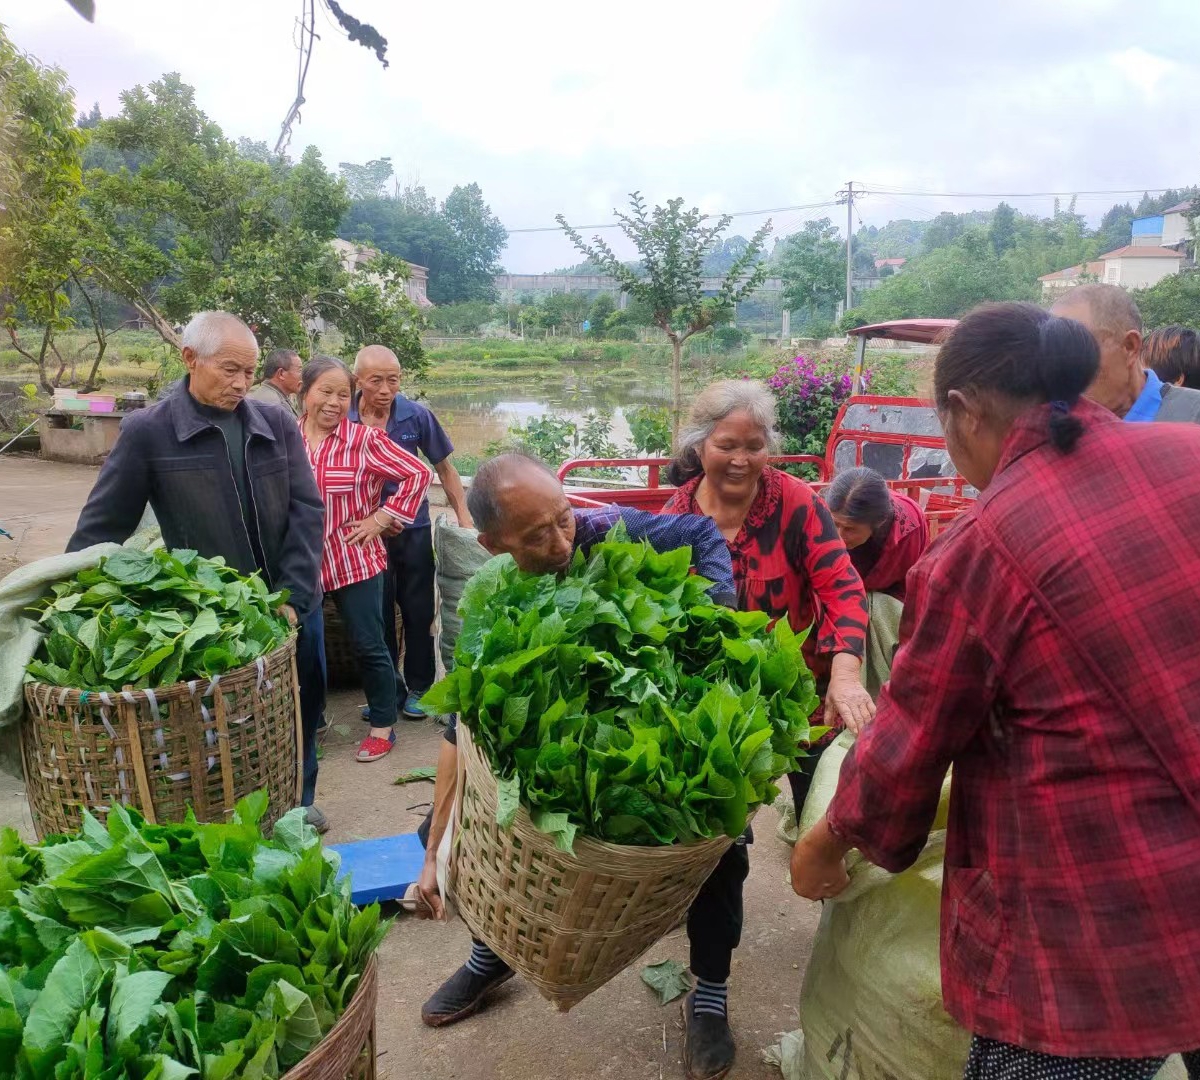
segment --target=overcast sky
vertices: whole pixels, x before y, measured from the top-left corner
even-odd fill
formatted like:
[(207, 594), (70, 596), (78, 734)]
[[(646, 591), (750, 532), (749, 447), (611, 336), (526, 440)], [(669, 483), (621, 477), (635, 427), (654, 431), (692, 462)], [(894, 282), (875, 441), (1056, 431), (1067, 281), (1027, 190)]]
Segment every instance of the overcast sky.
[[(1195, 0), (756, 0), (522, 0), (514, 5), (468, 0), (342, 0), (345, 10), (376, 27), (389, 41), (387, 71), (366, 49), (343, 38), (321, 13), (302, 117), (290, 150), (316, 144), (329, 164), (390, 156), (402, 182), (415, 177), (440, 199), (457, 183), (479, 182), (490, 205), (509, 229), (552, 225), (558, 211), (582, 226), (612, 220), (612, 210), (635, 188), (657, 202), (678, 195), (711, 212), (752, 210), (828, 201), (847, 182), (906, 192), (1034, 192), (1156, 188), (1200, 182), (1200, 4)], [(274, 142), (295, 90), (294, 26), (301, 0), (96, 0), (96, 23), (89, 26), (62, 0), (0, 0), (0, 17), (19, 47), (66, 69), (82, 109), (98, 101), (105, 115), (119, 110), (119, 91), (173, 69), (197, 89), (199, 104), (229, 134)], [(876, 194), (860, 201), (861, 220), (870, 223), (994, 205), (997, 200)], [(577, 261), (567, 240), (553, 233), (513, 234), (502, 261), (513, 272), (538, 272)], [(778, 233), (793, 231), (808, 217), (829, 215), (844, 226), (844, 207), (772, 214)], [(1095, 218), (1116, 198), (1081, 197), (1079, 209)], [(1052, 199), (1008, 199), (1021, 210), (1049, 213)], [(740, 217), (731, 231), (749, 234), (764, 217)]]

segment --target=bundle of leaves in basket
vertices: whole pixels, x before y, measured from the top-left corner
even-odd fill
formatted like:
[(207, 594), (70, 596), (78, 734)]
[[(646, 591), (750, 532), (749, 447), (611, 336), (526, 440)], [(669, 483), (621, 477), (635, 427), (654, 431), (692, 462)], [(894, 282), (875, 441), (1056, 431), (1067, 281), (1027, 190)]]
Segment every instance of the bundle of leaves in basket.
[(287, 598), (287, 592), (271, 593), (258, 575), (244, 576), (219, 558), (205, 559), (192, 550), (122, 550), (57, 585), (41, 606), (41, 625), (47, 633), (27, 671), (31, 678), (53, 685), (92, 691), (115, 691), (129, 685), (137, 689), (165, 686), (197, 677), (212, 677), (249, 664), (276, 648), (289, 634), (288, 622), (277, 611)]
[(377, 904), (360, 910), (351, 903), (348, 883), (336, 884), (337, 856), (324, 850), (299, 809), (279, 820), (270, 840), (258, 828), (268, 800), (261, 792), (240, 802), (229, 824), (149, 825), (135, 812), (113, 806), (104, 825), (89, 814), (75, 837), (54, 836), (38, 847), (25, 846), (10, 828), (0, 833), (0, 1075), (25, 1080), (183, 1080), (187, 1078), (272, 1080), (298, 1064), (325, 1040), (359, 993), (375, 1012), (372, 956), (386, 932)]
[(508, 825), (521, 804), (537, 828), (553, 836), (560, 850), (572, 851), (576, 834), (627, 845), (668, 845), (741, 834), (755, 809), (779, 793), (772, 780), (795, 768), (801, 746), (817, 734), (807, 721), (817, 704), (814, 681), (801, 656), (802, 636), (763, 613), (726, 610), (706, 594), (712, 583), (690, 572), (691, 548), (658, 554), (645, 542), (630, 542), (621, 524), (585, 558), (579, 552), (563, 577), (522, 574), (508, 555), (491, 561), (468, 583), (460, 607), (464, 625), (456, 646), (455, 667), (423, 700), (429, 711), (458, 712), (498, 778), (498, 824)]

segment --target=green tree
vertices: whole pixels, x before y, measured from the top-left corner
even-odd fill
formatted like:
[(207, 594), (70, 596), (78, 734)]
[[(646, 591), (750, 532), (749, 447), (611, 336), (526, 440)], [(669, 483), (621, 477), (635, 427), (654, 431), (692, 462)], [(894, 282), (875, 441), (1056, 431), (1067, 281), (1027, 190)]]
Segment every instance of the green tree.
[(578, 335), (582, 323), (587, 317), (590, 306), (587, 296), (582, 293), (554, 293), (545, 297), (535, 310), (535, 315), (538, 325), (545, 329), (568, 335)]
[(603, 338), (609, 317), (616, 312), (616, 302), (610, 293), (600, 292), (592, 303), (587, 315), (589, 325), (588, 336), (596, 339)]
[(993, 250), (996, 255), (1001, 255), (1015, 245), (1016, 239), (1016, 213), (1012, 207), (1002, 201), (993, 213), (989, 229), (990, 238)]
[(1015, 278), (1009, 265), (996, 257), (986, 230), (977, 227), (962, 235), (958, 241), (909, 262), (901, 273), (889, 278), (878, 288), (868, 292), (848, 315), (847, 322), (856, 325), (913, 317), (958, 317), (980, 302), (1032, 298), (1037, 294), (1034, 285)]
[(370, 196), (353, 200), (339, 225), (338, 234), (346, 239), (364, 243), (429, 269), (429, 299), (440, 305), (476, 301), (495, 302), (494, 276), (502, 271), (497, 259), (507, 240), (507, 232), (485, 202), (478, 184), (455, 187), (440, 208), (435, 198), (419, 185), (405, 187), (397, 197)]
[(476, 300), (494, 301), (496, 297), (494, 277), (503, 270), (498, 258), (507, 241), (507, 231), (484, 200), (480, 186), (476, 182), (465, 186), (456, 186), (442, 204), (441, 215), (447, 226), (451, 240), (451, 259), (449, 265), (442, 267), (437, 281), (436, 294), (430, 297), (437, 302)]
[(949, 245), (963, 233), (966, 227), (963, 216), (948, 212), (942, 212), (931, 221), (925, 230), (923, 238), (923, 252), (928, 253)]
[(1098, 246), (1101, 253), (1116, 250), (1131, 243), (1132, 222), (1135, 216), (1132, 205), (1127, 203), (1114, 205), (1102, 216), (1098, 234), (1099, 242)]
[(703, 296), (704, 260), (732, 219), (725, 214), (712, 225), (704, 225), (706, 217), (696, 208), (684, 211), (682, 198), (671, 199), (665, 207), (649, 208), (638, 191), (630, 195), (630, 214), (615, 212), (621, 228), (641, 256), (641, 274), (622, 262), (603, 239), (595, 236), (589, 245), (560, 213), (555, 218), (577, 249), (588, 259), (620, 282), (622, 290), (649, 304), (656, 325), (665, 333), (672, 346), (672, 379), (674, 423), (677, 429), (682, 411), (681, 356), (683, 343), (693, 335), (730, 318), (738, 302), (752, 294), (767, 276), (767, 262), (760, 257), (772, 224), (768, 220), (755, 234), (725, 274), (716, 297)]
[(384, 192), (384, 187), (393, 174), (393, 168), (389, 156), (359, 164), (344, 162), (339, 163), (339, 169), (348, 194), (353, 199), (380, 198)]
[(843, 294), (845, 279), (845, 254), (837, 230), (828, 217), (805, 223), (804, 228), (781, 242), (774, 266), (784, 285), (783, 297), (790, 310), (803, 310), (811, 317), (818, 311), (829, 313)]
[(420, 369), (419, 314), (403, 290), (408, 268), (397, 259), (380, 258), (370, 267), (346, 271), (331, 244), (349, 203), (342, 182), (327, 169), (315, 147), (308, 148), (295, 165), (281, 158), (258, 160), (245, 156), (197, 106), (193, 89), (173, 74), (122, 95), (122, 113), (97, 125), (93, 138), (139, 164), (112, 172), (98, 167), (87, 172), (84, 206), (91, 230), (86, 264), (100, 282), (135, 306), (168, 343), (177, 344), (172, 325), (207, 307), (231, 310), (252, 326), (264, 348), (284, 346), (309, 354), (321, 321), (335, 323), (343, 333), (346, 351), (372, 339), (395, 349), (407, 367)]
[(1147, 330), (1172, 325), (1179, 325), (1200, 330), (1200, 273), (1189, 271), (1173, 275), (1148, 288), (1134, 291), (1132, 297), (1141, 311)]
[[(49, 392), (62, 376), (64, 366), (54, 344), (55, 334), (72, 326), (68, 285), (73, 282), (81, 291), (88, 276), (81, 258), (85, 226), (78, 208), (82, 189), (82, 150), (86, 137), (75, 124), (74, 99), (62, 70), (45, 66), (16, 48), (0, 27), (0, 314), (12, 345), (23, 357), (37, 365), (41, 387)], [(37, 327), (39, 342), (26, 344), (21, 332), (25, 326)], [(58, 374), (51, 378), (46, 368), (52, 355), (60, 360)], [(94, 369), (87, 386), (95, 381)]]

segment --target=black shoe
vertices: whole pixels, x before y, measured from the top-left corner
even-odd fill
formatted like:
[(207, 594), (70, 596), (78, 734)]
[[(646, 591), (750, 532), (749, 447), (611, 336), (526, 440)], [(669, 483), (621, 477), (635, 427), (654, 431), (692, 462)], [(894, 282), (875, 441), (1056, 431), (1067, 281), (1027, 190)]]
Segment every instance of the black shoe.
[(325, 816), (321, 810), (314, 805), (310, 805), (305, 808), (305, 813), (306, 823), (314, 828), (318, 834), (323, 834), (329, 831), (329, 824)]
[(467, 1018), (480, 1010), (488, 993), (513, 977), (515, 971), (506, 965), (494, 975), (480, 976), (464, 965), (445, 982), (422, 1007), (422, 1022), (428, 1026), (436, 1027), (446, 1026)]
[(689, 1080), (720, 1080), (728, 1074), (734, 1062), (735, 1052), (735, 1043), (726, 1017), (705, 1013), (695, 1014), (693, 1010), (694, 991), (685, 996), (682, 1007), (684, 1034), (684, 1067)]

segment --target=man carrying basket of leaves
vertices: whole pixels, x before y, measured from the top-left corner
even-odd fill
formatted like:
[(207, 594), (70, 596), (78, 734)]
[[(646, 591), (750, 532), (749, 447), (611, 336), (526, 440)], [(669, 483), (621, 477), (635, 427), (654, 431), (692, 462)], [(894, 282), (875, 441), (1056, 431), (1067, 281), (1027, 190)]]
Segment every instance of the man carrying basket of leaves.
[[(577, 550), (587, 551), (621, 520), (631, 540), (643, 540), (662, 553), (690, 545), (695, 572), (713, 583), (708, 592), (716, 602), (732, 607), (736, 597), (728, 548), (713, 521), (693, 515), (661, 516), (627, 508), (572, 509), (556, 476), (541, 463), (520, 455), (507, 453), (481, 465), (469, 491), (469, 507), (483, 546), (494, 554), (510, 553), (520, 571), (557, 575), (567, 570)], [(725, 1075), (733, 1062), (734, 1044), (726, 1013), (726, 987), (732, 954), (740, 940), (743, 914), (742, 888), (749, 869), (747, 845), (753, 839), (749, 829), (730, 847), (700, 890), (687, 915), (691, 968), (698, 981), (684, 1008), (689, 1076), (705, 1080)], [(422, 1007), (423, 1022), (438, 1028), (465, 1019), (485, 1006), (488, 994), (516, 972), (483, 942), (475, 938), (469, 960), (445, 982)], [(421, 830), (427, 846), (426, 864), (418, 885), (418, 895), (432, 915), (442, 917), (444, 909), (437, 885), (436, 853), (450, 819), (457, 773), (456, 724), (452, 717), (438, 765), (433, 811)]]

